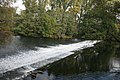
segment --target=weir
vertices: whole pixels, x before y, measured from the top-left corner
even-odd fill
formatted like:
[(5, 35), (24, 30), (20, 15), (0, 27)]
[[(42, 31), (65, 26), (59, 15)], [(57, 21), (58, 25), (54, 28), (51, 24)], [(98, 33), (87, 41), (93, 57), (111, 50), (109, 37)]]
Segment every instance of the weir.
[[(26, 69), (26, 67), (30, 69), (28, 69), (24, 72), (28, 72), (33, 70), (37, 68), (38, 67), (36, 66), (41, 67), (45, 65), (61, 59), (68, 56), (72, 54), (73, 54), (75, 53), (71, 51), (79, 50), (90, 47), (93, 47), (94, 44), (98, 42), (99, 41), (81, 41), (83, 42), (79, 42), (65, 45), (59, 44), (61, 45), (53, 46), (49, 46), (46, 48), (39, 47), (35, 47), (36, 49), (37, 50), (23, 51), (21, 52), (21, 51), (17, 53), (20, 53), (20, 54), (9, 56), (0, 59), (0, 74), (10, 71), (14, 70), (18, 68), (25, 67)], [(35, 67), (31, 67), (33, 66), (31, 65), (37, 63), (35, 64), (39, 63), (39, 65), (33, 65)]]

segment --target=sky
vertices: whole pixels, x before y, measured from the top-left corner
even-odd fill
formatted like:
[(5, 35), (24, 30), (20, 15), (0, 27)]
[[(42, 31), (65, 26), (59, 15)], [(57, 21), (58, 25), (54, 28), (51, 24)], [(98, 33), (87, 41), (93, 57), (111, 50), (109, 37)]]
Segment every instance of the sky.
[(13, 7), (17, 7), (17, 13), (20, 13), (21, 10), (25, 10), (25, 6), (21, 3), (23, 3), (22, 0), (17, 0), (17, 2), (13, 4)]

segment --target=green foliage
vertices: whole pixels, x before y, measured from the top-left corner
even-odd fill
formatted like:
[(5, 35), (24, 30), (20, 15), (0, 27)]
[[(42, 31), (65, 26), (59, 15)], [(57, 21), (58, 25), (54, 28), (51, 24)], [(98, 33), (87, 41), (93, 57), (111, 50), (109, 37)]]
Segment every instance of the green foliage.
[(53, 35), (52, 28), (53, 27), (55, 26), (55, 20), (50, 16), (44, 12), (44, 8), (42, 4), (42, 7), (41, 4), (37, 5), (35, 0), (29, 0), (31, 1), (27, 0), (24, 0), (24, 5), (26, 6), (26, 10), (22, 12), (20, 16), (19, 17), (18, 22), (17, 27), (15, 27), (13, 31), (18, 34), (21, 35), (25, 36), (40, 37), (51, 37)]
[[(26, 10), (22, 11), (20, 15), (17, 15), (15, 16), (16, 20), (16, 24), (13, 30), (15, 33), (23, 36), (42, 37), (53, 38), (72, 38), (77, 36), (78, 38), (91, 39), (100, 39), (104, 40), (108, 39), (111, 40), (115, 40), (119, 41), (120, 39), (120, 17), (119, 19), (120, 11), (120, 1), (118, 0), (99, 0), (101, 1), (95, 0), (23, 0), (26, 8)], [(50, 9), (47, 8), (48, 5)]]
[[(76, 20), (73, 14), (68, 11), (66, 13), (66, 10), (61, 7), (56, 7), (55, 6), (56, 10), (51, 9), (46, 11), (47, 0), (43, 1), (39, 0), (38, 2), (35, 0), (24, 0), (24, 4), (26, 8), (26, 10), (24, 11), (22, 11), (21, 15), (19, 15), (15, 16), (19, 18), (17, 18), (18, 23), (16, 23), (16, 26), (18, 27), (14, 27), (13, 30), (15, 33), (23, 36), (41, 37), (56, 38), (71, 38), (77, 33), (76, 24)], [(55, 5), (59, 4), (59, 5), (61, 4), (58, 3)], [(64, 6), (64, 5), (60, 5), (62, 6)]]
[(11, 35), (12, 34), (10, 30), (11, 30), (11, 28), (14, 24), (13, 20), (14, 18), (13, 17), (15, 13), (15, 9), (11, 7), (10, 8), (10, 4), (14, 1), (10, 0), (3, 0), (1, 1), (0, 2), (0, 42), (3, 41), (7, 40)]
[(117, 36), (113, 34), (117, 33), (115, 32), (118, 31), (120, 30), (116, 27), (115, 26), (117, 18), (116, 16), (118, 13), (116, 14), (115, 10), (118, 11), (119, 11), (117, 7), (116, 9), (115, 6), (116, 4), (114, 3), (119, 3), (113, 0), (109, 1), (110, 0), (103, 0), (99, 1), (95, 0), (90, 0), (92, 1), (86, 1), (85, 6), (84, 4), (82, 5), (87, 7), (82, 8), (84, 12), (82, 13), (81, 14), (79, 21), (78, 30), (79, 28), (79, 37), (87, 39), (110, 39), (110, 41), (113, 37), (114, 36), (114, 37)]

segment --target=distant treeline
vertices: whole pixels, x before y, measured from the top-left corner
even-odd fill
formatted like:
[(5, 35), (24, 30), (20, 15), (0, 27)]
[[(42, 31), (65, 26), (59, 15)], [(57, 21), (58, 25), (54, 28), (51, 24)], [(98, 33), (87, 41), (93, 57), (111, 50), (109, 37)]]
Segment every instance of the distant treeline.
[(10, 7), (10, 5), (13, 1), (14, 0), (9, 0), (7, 3), (5, 0), (1, 0), (3, 1), (0, 1), (0, 39), (3, 35), (4, 37), (6, 36), (7, 37), (13, 33), (13, 34), (17, 35), (35, 37), (54, 38), (73, 38), (92, 39), (111, 40), (120, 41), (120, 1), (118, 0), (23, 0), (23, 3), (26, 9), (26, 10), (21, 11), (21, 13), (20, 14), (16, 14), (16, 9), (12, 7)]

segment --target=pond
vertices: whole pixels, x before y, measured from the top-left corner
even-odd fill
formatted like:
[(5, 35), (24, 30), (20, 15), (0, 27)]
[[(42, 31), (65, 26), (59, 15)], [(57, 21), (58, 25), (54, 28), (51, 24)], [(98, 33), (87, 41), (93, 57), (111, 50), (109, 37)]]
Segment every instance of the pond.
[(16, 36), (12, 38), (12, 39), (9, 43), (3, 44), (0, 45), (0, 80), (49, 80), (114, 80), (120, 80), (120, 74), (119, 76), (120, 67), (120, 44), (118, 43), (98, 41), (92, 41), (90, 40), (84, 41), (76, 39), (71, 39), (63, 40), (65, 39), (60, 40), (52, 39), (32, 38), (29, 38)]

